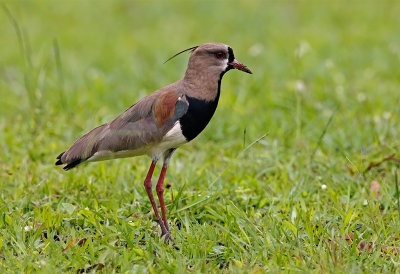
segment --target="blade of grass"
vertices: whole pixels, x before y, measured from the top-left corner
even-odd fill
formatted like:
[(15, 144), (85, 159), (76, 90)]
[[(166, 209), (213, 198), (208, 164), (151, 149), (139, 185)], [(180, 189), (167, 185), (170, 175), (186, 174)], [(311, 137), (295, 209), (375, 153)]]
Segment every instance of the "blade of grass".
[(316, 152), (320, 146), (322, 142), (322, 140), (326, 134), (329, 127), (334, 117), (337, 112), (337, 108), (330, 116), (327, 122), (324, 127), (322, 132), (318, 139), (317, 143), (314, 149), (311, 154), (310, 159), (310, 164), (313, 162)]
[(396, 169), (394, 173), (394, 178), (396, 190), (397, 201), (398, 217), (400, 220), (400, 196), (398, 182), (398, 172)]

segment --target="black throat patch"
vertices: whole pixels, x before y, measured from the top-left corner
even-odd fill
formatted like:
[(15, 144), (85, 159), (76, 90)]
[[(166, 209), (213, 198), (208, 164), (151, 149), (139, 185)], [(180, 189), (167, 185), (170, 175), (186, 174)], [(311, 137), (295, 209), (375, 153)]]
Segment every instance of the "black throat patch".
[[(230, 63), (235, 60), (235, 57), (233, 51), (231, 47), (228, 47), (228, 63)], [(234, 68), (233, 67), (232, 65), (228, 65), (224, 72), (222, 72), (221, 78), (222, 80), (222, 76), (228, 71)]]
[(185, 115), (180, 118), (180, 122), (182, 133), (185, 137), (187, 141), (193, 140), (197, 135), (201, 133), (207, 125), (211, 119), (217, 107), (220, 95), (221, 81), (223, 76), (228, 69), (221, 73), (220, 77), (218, 81), (218, 89), (217, 94), (214, 100), (210, 101), (206, 101), (197, 99), (193, 97), (186, 96), (189, 106), (187, 111)]
[(228, 60), (230, 62), (232, 62), (235, 58), (233, 51), (231, 47), (228, 47), (228, 55), (229, 53)]

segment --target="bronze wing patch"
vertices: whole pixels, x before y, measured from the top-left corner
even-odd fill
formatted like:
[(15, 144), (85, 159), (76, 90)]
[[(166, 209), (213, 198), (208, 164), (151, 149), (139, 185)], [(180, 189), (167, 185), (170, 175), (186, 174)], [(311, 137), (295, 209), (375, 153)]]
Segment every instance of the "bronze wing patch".
[(172, 91), (169, 91), (162, 93), (156, 100), (153, 106), (153, 115), (156, 126), (159, 127), (163, 126), (168, 120), (174, 116), (175, 111), (175, 107), (179, 97), (178, 96), (176, 92)]

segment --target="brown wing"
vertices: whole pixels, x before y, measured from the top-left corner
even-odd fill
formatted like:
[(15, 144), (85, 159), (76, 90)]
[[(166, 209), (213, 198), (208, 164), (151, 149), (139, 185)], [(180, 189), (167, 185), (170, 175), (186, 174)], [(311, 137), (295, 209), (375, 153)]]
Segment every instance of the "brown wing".
[(128, 109), (122, 114), (111, 122), (98, 127), (83, 136), (79, 139), (64, 153), (59, 156), (59, 161), (55, 164), (69, 164), (63, 169), (69, 169), (86, 160), (96, 153), (101, 151), (114, 152), (132, 150), (138, 150), (159, 142), (163, 137), (174, 125), (176, 121), (186, 113), (188, 107), (188, 103), (183, 97), (181, 98), (175, 90), (161, 90), (144, 98)]

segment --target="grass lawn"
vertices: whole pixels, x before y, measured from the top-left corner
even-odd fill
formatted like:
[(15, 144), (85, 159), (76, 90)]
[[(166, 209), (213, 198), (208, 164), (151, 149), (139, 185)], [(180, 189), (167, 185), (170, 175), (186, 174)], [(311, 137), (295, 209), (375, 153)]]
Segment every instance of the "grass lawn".
[[(400, 207), (396, 181), (400, 159), (400, 3), (393, 1), (211, 1), (93, 1), (20, 1), (2, 0), (0, 6), (0, 272), (149, 272), (153, 273), (210, 272), (260, 273), (265, 272), (400, 272)], [(150, 159), (142, 157), (88, 164), (67, 172), (54, 166), (55, 158), (85, 132), (100, 124), (111, 120), (143, 96), (183, 77), (189, 55), (184, 54), (165, 64), (166, 59), (182, 49), (210, 41), (223, 42), (233, 47), (237, 59), (254, 71), (252, 76), (233, 70), (223, 78), (221, 99), (216, 114), (207, 128), (197, 139), (176, 151), (167, 174), (166, 202), (173, 235), (180, 250), (176, 250), (159, 238), (160, 232), (143, 186)]]

